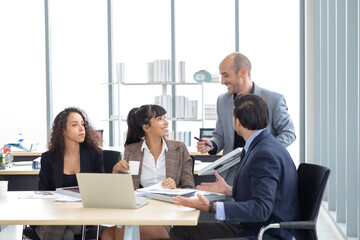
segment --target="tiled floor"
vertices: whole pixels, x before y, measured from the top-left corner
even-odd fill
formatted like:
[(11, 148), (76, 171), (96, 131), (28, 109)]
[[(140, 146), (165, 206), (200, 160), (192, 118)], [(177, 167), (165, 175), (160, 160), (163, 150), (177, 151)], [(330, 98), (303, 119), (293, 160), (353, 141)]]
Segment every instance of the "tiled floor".
[[(331, 220), (327, 214), (323, 209), (321, 209), (319, 214), (317, 228), (318, 226), (318, 234), (319, 240), (344, 240)], [(3, 229), (0, 233), (0, 240), (21, 240), (22, 226), (20, 225), (11, 225), (13, 226), (8, 226)]]
[(328, 215), (323, 208), (321, 208), (319, 214), (318, 218), (317, 227), (318, 239), (321, 240), (344, 240), (344, 239), (340, 233), (330, 217)]

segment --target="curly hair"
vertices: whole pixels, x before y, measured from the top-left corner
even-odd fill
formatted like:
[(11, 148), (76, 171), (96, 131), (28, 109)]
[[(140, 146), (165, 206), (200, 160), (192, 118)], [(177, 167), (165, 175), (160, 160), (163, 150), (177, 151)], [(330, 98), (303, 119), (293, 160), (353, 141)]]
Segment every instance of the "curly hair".
[(98, 136), (88, 120), (86, 113), (80, 109), (75, 107), (69, 107), (60, 112), (55, 118), (52, 127), (51, 135), (48, 144), (48, 150), (56, 155), (60, 157), (64, 157), (65, 146), (64, 131), (66, 128), (68, 117), (71, 113), (76, 113), (80, 114), (84, 122), (84, 126), (86, 134), (85, 135), (85, 139), (83, 143), (86, 147), (90, 149), (94, 149), (99, 152), (101, 150), (98, 146)]

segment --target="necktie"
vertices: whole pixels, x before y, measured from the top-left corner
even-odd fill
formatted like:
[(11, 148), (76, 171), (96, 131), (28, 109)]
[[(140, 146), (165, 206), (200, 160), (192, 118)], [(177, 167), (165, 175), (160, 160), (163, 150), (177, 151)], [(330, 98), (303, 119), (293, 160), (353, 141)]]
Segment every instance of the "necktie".
[(241, 161), (242, 160), (246, 153), (245, 149), (243, 147), (240, 157)]

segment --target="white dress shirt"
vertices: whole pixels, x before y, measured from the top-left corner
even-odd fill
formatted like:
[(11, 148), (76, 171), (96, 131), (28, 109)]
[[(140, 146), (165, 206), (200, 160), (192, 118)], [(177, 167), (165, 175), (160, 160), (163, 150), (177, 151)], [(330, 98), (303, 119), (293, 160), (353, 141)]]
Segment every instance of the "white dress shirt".
[(145, 140), (143, 143), (141, 149), (144, 153), (143, 159), (142, 170), (140, 179), (140, 183), (143, 187), (147, 187), (158, 183), (161, 182), (166, 179), (166, 168), (165, 155), (165, 151), (169, 151), (168, 150), (167, 146), (164, 140), (162, 140), (162, 149), (160, 154), (155, 165), (155, 160), (148, 147)]

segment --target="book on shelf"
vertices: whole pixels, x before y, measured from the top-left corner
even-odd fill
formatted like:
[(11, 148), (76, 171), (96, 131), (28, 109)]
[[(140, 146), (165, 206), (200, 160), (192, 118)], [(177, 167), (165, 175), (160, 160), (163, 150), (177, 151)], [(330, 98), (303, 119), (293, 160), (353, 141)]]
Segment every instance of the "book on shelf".
[(153, 62), (148, 62), (148, 72), (147, 70), (148, 76), (147, 75), (148, 80), (148, 83), (164, 83), (171, 82), (171, 60), (169, 59), (162, 59), (158, 60), (154, 60)]
[(124, 63), (120, 62), (118, 63), (116, 63), (117, 80), (120, 83), (124, 83), (125, 76), (124, 69)]
[(161, 95), (159, 96), (155, 96), (155, 104), (157, 104), (165, 108), (166, 109), (168, 118), (172, 118), (173, 117), (177, 119), (194, 119), (194, 120), (198, 119), (198, 100), (191, 100), (189, 99), (185, 96), (178, 95), (174, 97), (175, 102), (176, 106), (175, 113), (172, 107), (172, 96), (170, 95)]
[(175, 118), (177, 118), (181, 119), (185, 118), (184, 110), (185, 108), (185, 96), (176, 96), (175, 99), (176, 107), (175, 114)]
[(186, 99), (185, 104), (185, 118), (188, 119), (197, 119), (197, 118), (198, 100), (190, 100)]
[(154, 83), (154, 63), (152, 62), (148, 62), (147, 74), (148, 83)]
[(179, 131), (173, 132), (175, 131), (170, 131), (168, 137), (168, 139), (184, 142), (185, 145), (190, 146), (191, 146), (192, 137), (191, 139), (192, 134), (191, 131)]
[(178, 64), (178, 81), (176, 82), (185, 83), (185, 61), (179, 61)]
[[(171, 60), (169, 59), (157, 59), (147, 63), (147, 78), (148, 83), (163, 83), (172, 82), (171, 75)], [(185, 69), (185, 61), (179, 61), (178, 64), (178, 70), (177, 77), (174, 82), (180, 83), (184, 83), (186, 82)]]
[(216, 106), (215, 104), (205, 104), (204, 109), (205, 109), (205, 113), (204, 113), (206, 121), (207, 120), (215, 120), (217, 119)]
[(167, 114), (165, 114), (169, 117), (167, 118), (171, 118), (172, 114), (172, 100), (171, 95), (161, 95), (159, 96), (155, 96), (155, 104), (157, 104), (163, 107), (164, 107), (167, 112)]

